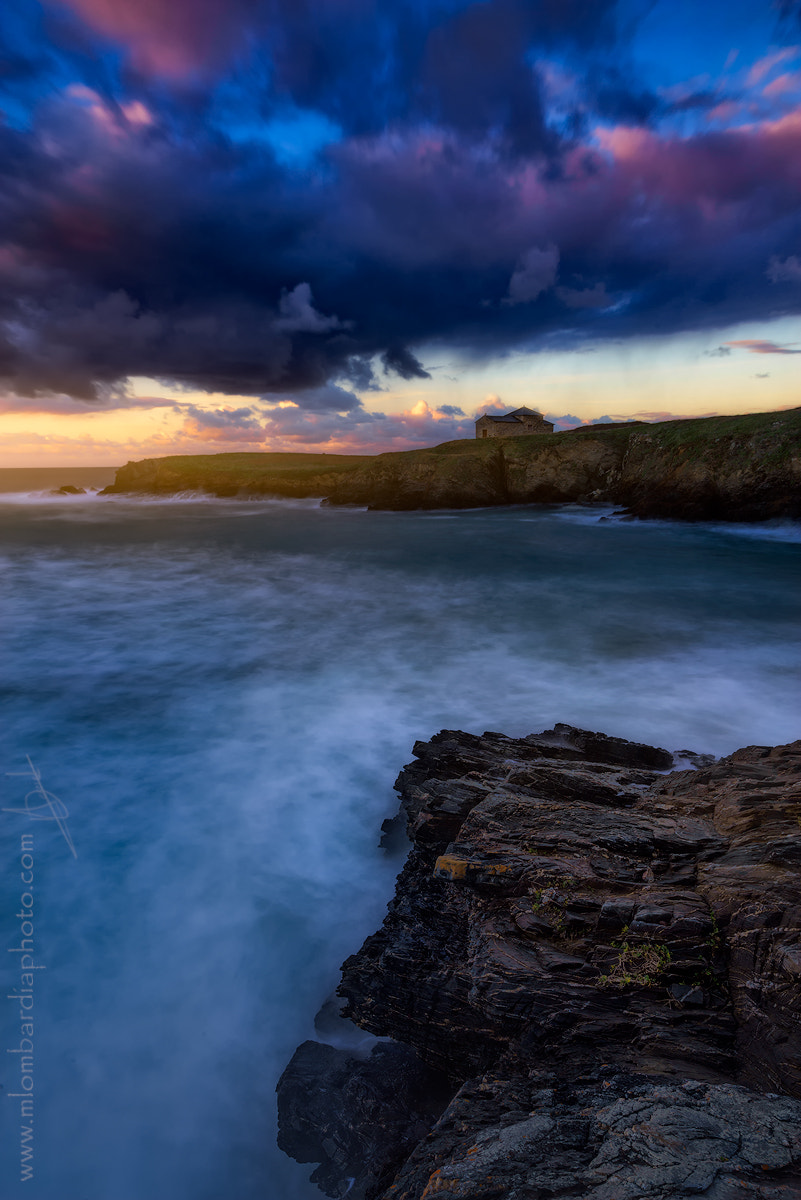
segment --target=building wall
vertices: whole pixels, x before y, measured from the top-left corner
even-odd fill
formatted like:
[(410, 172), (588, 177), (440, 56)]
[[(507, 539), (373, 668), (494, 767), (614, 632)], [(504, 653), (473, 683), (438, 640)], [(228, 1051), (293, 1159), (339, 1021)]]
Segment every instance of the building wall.
[(535, 434), (546, 434), (552, 432), (551, 427), (543, 421), (529, 420), (517, 422), (495, 422), (483, 417), (476, 422), (476, 438), (480, 439), (484, 437), (484, 429), (487, 437), (510, 437)]

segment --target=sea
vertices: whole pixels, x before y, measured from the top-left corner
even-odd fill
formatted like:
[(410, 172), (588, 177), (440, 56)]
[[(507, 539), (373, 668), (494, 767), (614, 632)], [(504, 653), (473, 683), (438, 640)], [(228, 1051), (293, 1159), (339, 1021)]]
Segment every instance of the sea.
[(774, 745), (801, 737), (801, 528), (795, 523), (736, 525), (625, 521), (605, 507), (521, 507), (406, 513), (327, 508), (314, 501), (212, 499), (190, 494), (164, 499), (49, 494), (60, 483), (99, 489), (114, 472), (0, 472), (1, 637), (0, 831), (3, 968), (0, 1195), (16, 1200), (319, 1200), (305, 1167), (276, 1149), (274, 1085), (297, 1044), (315, 1035), (314, 1016), (336, 989), (339, 965), (382, 920), (404, 852), (379, 848), (381, 822), (397, 811), (393, 783), (415, 744), (444, 728), (526, 735), (563, 722), (680, 751), (725, 755), (746, 744)]

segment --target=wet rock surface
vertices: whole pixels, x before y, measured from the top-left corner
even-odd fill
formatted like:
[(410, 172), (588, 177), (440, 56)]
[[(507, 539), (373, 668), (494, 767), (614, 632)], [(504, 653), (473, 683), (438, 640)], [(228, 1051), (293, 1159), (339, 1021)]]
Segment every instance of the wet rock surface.
[[(370, 1116), (374, 1100), (355, 1082), (365, 1064), (341, 1065), (342, 1081), (332, 1090), (324, 1060), (330, 1047), (301, 1050), (281, 1080), (284, 1093), (302, 1066), (306, 1098), (290, 1104), (278, 1093), (283, 1146), (292, 1154), (292, 1138), (326, 1128), (329, 1148), (312, 1160), (325, 1163), (317, 1177), (328, 1194), (415, 1200), (443, 1193), (457, 1197), (585, 1197), (597, 1200), (702, 1195), (719, 1199), (801, 1197), (801, 745), (745, 748), (715, 763), (698, 756), (697, 769), (676, 771), (669, 752), (559, 725), (523, 739), (445, 731), (414, 747), (415, 760), (396, 782), (412, 847), (384, 924), (343, 967), (344, 1012), (364, 1030), (393, 1039), (429, 1078), (401, 1066), (379, 1123)], [(330, 1147), (348, 1142), (347, 1172)], [(383, 1122), (393, 1136), (367, 1137)], [(381, 1079), (393, 1076), (388, 1058)]]

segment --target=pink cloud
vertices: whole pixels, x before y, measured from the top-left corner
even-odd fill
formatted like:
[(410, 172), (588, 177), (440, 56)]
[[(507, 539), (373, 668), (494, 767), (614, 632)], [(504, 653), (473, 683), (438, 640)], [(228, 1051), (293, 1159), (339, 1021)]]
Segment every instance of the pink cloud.
[(554, 432), (561, 432), (580, 427), (590, 423), (587, 419), (575, 415), (569, 414), (559, 415), (551, 413), (544, 413), (545, 419), (554, 424)]
[(686, 414), (678, 414), (667, 411), (645, 411), (641, 410), (632, 414), (633, 418), (652, 423), (667, 421), (699, 419), (721, 415), (716, 412), (710, 412), (694, 414), (690, 415)]
[(747, 339), (742, 339), (728, 342), (724, 344), (731, 346), (743, 348), (751, 353), (760, 354), (801, 354), (801, 350), (791, 349), (785, 346), (781, 346), (769, 340)]
[(186, 405), (188, 415), (184, 422), (183, 429), (184, 435), (196, 438), (200, 441), (216, 443), (254, 443), (258, 445), (262, 443), (264, 435), (264, 428), (259, 422), (252, 407), (212, 409), (204, 409), (194, 405)]
[(597, 131), (598, 140), (614, 166), (607, 174), (606, 201), (614, 194), (624, 209), (630, 207), (632, 196), (673, 207), (673, 221), (683, 213), (704, 225), (715, 224), (721, 235), (743, 218), (738, 205), (752, 202), (748, 199), (770, 183), (771, 203), (796, 208), (801, 179), (801, 108), (773, 121), (758, 122), (736, 129), (686, 138), (664, 137), (650, 130), (621, 127)]
[(706, 115), (706, 120), (710, 123), (717, 122), (724, 122), (728, 123), (742, 117), (747, 111), (746, 107), (742, 102), (738, 101), (727, 100), (720, 103), (709, 110)]
[(510, 405), (504, 402), (501, 397), (494, 393), (491, 393), (486, 396), (484, 403), (475, 410), (473, 417), (475, 419), (485, 414), (505, 413), (510, 410)]
[[(254, 30), (263, 29), (271, 17), (275, 23), (277, 15), (273, 6), (259, 4), (251, 0), (44, 0), (51, 6), (69, 10), (96, 33), (126, 48), (133, 66), (141, 72), (179, 82), (204, 75), (226, 65), (238, 54), (246, 53), (252, 43)], [(370, 0), (323, 0), (326, 9), (360, 9), (369, 12)]]
[(219, 445), (231, 450), (377, 453), (430, 446), (455, 439), (474, 437), (474, 421), (455, 410), (431, 408), (423, 399), (402, 413), (386, 414), (358, 408), (351, 412), (311, 411), (292, 404), (269, 407), (254, 405), (244, 409), (203, 410), (192, 406), (177, 434), (167, 440), (175, 448), (172, 453), (189, 452), (193, 447), (202, 452), (204, 446)]
[(797, 57), (801, 51), (801, 47), (796, 46), (782, 48), (765, 55), (753, 65), (747, 75), (746, 82), (749, 87), (757, 86), (776, 67)]
[[(682, 138), (624, 125), (595, 129), (596, 147), (581, 145), (564, 157), (564, 173), (556, 180), (545, 178), (538, 162), (512, 166), (500, 163), (491, 172), (455, 136), (445, 136), (441, 146), (429, 142), (421, 155), (414, 135), (350, 140), (331, 151), (342, 167), (343, 199), (324, 219), (333, 240), (348, 240), (357, 249), (409, 270), (449, 262), (480, 270), (506, 262), (509, 274), (520, 274), (520, 247), (558, 247), (563, 261), (598, 247), (635, 258), (638, 244), (627, 229), (628, 220), (649, 224), (653, 239), (647, 243), (664, 257), (709, 255), (710, 238), (737, 236), (740, 227), (761, 213), (769, 221), (782, 209), (796, 212), (801, 181), (801, 109), (773, 122), (754, 123), (743, 128)], [(490, 223), (493, 237), (475, 237)], [(499, 210), (504, 212), (504, 223), (493, 222)]]
[(600, 128), (596, 130), (596, 136), (601, 148), (610, 154), (616, 161), (621, 162), (636, 160), (644, 155), (654, 140), (654, 134), (642, 127), (635, 127), (623, 125), (607, 128)]
[(147, 73), (180, 81), (224, 62), (245, 42), (248, 32), (246, 19), (249, 5), (240, 0), (134, 0), (50, 0), (51, 4), (66, 7), (100, 35), (127, 47), (135, 68)]
[(657, 411), (641, 410), (633, 413), (621, 414), (611, 414), (601, 417), (583, 418), (571, 415), (560, 416), (552, 414), (546, 414), (547, 420), (554, 422), (556, 432), (566, 431), (573, 429), (597, 426), (601, 428), (605, 425), (640, 421), (648, 423), (695, 419), (720, 415), (716, 412), (711, 412), (695, 414), (678, 414), (663, 410)]
[[(801, 109), (778, 120), (684, 138), (621, 125), (597, 132), (598, 146), (579, 146), (565, 158), (564, 172), (549, 174), (540, 161), (510, 160), (448, 132), (392, 133), (381, 137), (348, 139), (330, 151), (338, 170), (336, 189), (313, 219), (297, 256), (302, 259), (307, 245), (335, 247), (339, 263), (358, 262), (363, 254), (381, 267), (397, 262), (411, 281), (417, 266), (456, 266), (453, 281), (467, 280), (472, 267), (486, 271), (474, 305), (488, 297), (504, 317), (499, 301), (519, 263), (522, 300), (555, 278), (554, 264), (520, 260), (529, 248), (559, 247), (564, 272), (561, 295), (589, 325), (593, 303), (604, 296), (580, 281), (604, 278), (616, 296), (631, 282), (633, 312), (657, 313), (661, 281), (682, 283), (690, 310), (694, 289), (702, 295), (734, 274), (769, 290), (764, 276), (768, 246), (787, 254), (796, 248), (782, 240), (797, 214), (801, 174)], [(124, 256), (174, 269), (168, 253), (197, 214), (210, 212), (193, 168), (177, 144), (164, 151), (161, 140), (130, 135), (88, 163), (82, 155), (84, 130), (93, 128), (97, 93), (87, 91), (66, 101), (81, 136), (42, 178), (38, 207), (26, 197), (18, 226), (40, 257), (57, 265), (86, 261), (90, 278), (105, 278), (120, 266), (136, 279)], [(151, 329), (137, 310), (96, 314), (91, 297), (62, 305), (43, 297), (40, 342), (26, 358), (37, 370), (48, 347), (56, 346), (50, 384), (64, 389), (71, 378), (66, 369), (85, 346), (92, 367), (101, 362), (107, 380), (115, 368), (172, 379), (174, 364), (198, 377), (196, 362), (213, 345), (219, 361), (255, 360), (259, 369), (243, 382), (237, 374), (218, 389), (259, 394), (285, 378), (279, 357), (290, 360), (289, 336), (336, 330), (332, 309), (346, 319), (351, 313), (336, 300), (313, 307), (308, 275), (288, 276), (295, 288), (279, 301), (275, 282), (270, 301), (279, 304), (282, 342), (273, 349), (239, 344), (216, 311), (157, 314)], [(269, 278), (272, 267), (255, 238), (243, 239)], [(430, 302), (450, 304), (460, 288), (451, 283)], [(541, 299), (567, 324), (572, 316), (548, 295)], [(107, 318), (114, 334), (98, 342), (99, 315)], [(238, 213), (241, 194), (232, 186), (226, 211)], [(251, 219), (249, 201), (242, 204), (244, 231)], [(197, 210), (184, 197), (189, 191), (200, 193)], [(375, 297), (377, 310), (393, 298), (389, 295)], [(54, 126), (64, 145), (66, 121)], [(320, 252), (322, 276), (331, 263)], [(669, 301), (670, 320), (680, 306)], [(464, 295), (465, 313), (473, 298)]]
[(801, 88), (801, 72), (789, 72), (779, 76), (763, 88), (763, 95), (767, 97), (774, 97), (797, 91)]
[(130, 103), (122, 105), (121, 110), (130, 124), (142, 126), (150, 126), (155, 122), (152, 113), (139, 100), (135, 100)]

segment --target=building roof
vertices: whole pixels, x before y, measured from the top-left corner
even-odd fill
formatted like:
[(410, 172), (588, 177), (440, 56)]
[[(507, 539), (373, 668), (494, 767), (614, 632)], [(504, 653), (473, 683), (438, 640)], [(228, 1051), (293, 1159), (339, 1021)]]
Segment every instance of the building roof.
[(544, 420), (542, 414), (525, 406), (501, 415), (484, 414), (479, 420), (486, 419), (496, 423), (521, 423), (523, 417), (534, 417), (546, 424), (553, 424)]

